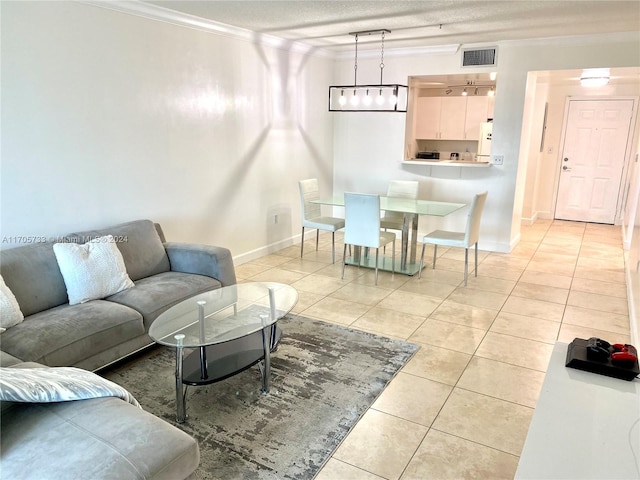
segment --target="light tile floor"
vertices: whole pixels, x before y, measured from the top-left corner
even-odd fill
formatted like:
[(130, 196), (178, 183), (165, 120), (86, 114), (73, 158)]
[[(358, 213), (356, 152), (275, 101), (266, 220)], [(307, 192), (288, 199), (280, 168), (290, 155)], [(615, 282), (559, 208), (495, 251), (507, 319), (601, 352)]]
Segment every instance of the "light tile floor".
[[(334, 453), (315, 479), (320, 480), (379, 479), (490, 479), (513, 478), (554, 342), (597, 336), (619, 343), (630, 342), (621, 233), (619, 227), (559, 221), (542, 221), (522, 228), (521, 240), (510, 254), (480, 252), (478, 276), (470, 276), (467, 288), (463, 284), (464, 250), (440, 248), (436, 270), (427, 261), (433, 254), (427, 248), (422, 278), (381, 273), (376, 287), (372, 270), (348, 266), (341, 281), (341, 262), (331, 265), (331, 235), (321, 234), (320, 249), (315, 252), (315, 233), (309, 235), (302, 260), (299, 244), (237, 267), (238, 281), (270, 280), (291, 284), (299, 290), (299, 300), (294, 313), (416, 343), (422, 347), (399, 372)], [(337, 234), (336, 252), (342, 252), (341, 235)]]

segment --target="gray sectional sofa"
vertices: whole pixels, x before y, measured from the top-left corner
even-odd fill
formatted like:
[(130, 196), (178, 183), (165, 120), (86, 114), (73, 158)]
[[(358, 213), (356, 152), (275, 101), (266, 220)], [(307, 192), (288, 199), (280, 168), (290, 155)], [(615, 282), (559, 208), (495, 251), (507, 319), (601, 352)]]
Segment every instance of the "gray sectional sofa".
[[(166, 242), (161, 227), (148, 220), (140, 220), (103, 229), (72, 233), (59, 240), (83, 244), (95, 238), (112, 235), (123, 258), (127, 273), (136, 286), (104, 298), (73, 305), (69, 305), (64, 278), (59, 269), (52, 242), (33, 244), (0, 251), (0, 273), (19, 304), (25, 320), (0, 334), (0, 365), (15, 368), (28, 367), (32, 361), (45, 366), (72, 366), (95, 371), (152, 344), (147, 332), (154, 319), (171, 306), (190, 296), (209, 290), (237, 283), (230, 250), (220, 247)], [(99, 478), (138, 479), (185, 478), (192, 474), (199, 462), (198, 444), (194, 439), (162, 420), (122, 400), (113, 397), (57, 403), (39, 404), (3, 403), (0, 470), (10, 478)]]
[(52, 242), (34, 244), (0, 251), (0, 272), (5, 282), (14, 295), (25, 318), (23, 322), (9, 329), (0, 336), (2, 351), (24, 361), (38, 362), (50, 366), (74, 366), (90, 370), (99, 369), (153, 343), (147, 333), (152, 322), (162, 312), (187, 297), (209, 290), (236, 283), (235, 272), (231, 255), (228, 249), (220, 247), (166, 242), (160, 226), (148, 220), (140, 220), (103, 229), (73, 233), (65, 236), (63, 241), (81, 243), (107, 235), (113, 236), (124, 260), (127, 273), (136, 286), (106, 298), (69, 306), (64, 278), (59, 269)]

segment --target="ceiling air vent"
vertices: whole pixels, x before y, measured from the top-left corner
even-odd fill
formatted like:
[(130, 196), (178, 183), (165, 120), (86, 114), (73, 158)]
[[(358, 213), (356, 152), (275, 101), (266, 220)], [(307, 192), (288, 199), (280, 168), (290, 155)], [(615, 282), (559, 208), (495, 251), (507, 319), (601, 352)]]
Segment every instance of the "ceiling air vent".
[(478, 49), (462, 49), (462, 67), (483, 66), (492, 66), (496, 65), (496, 60), (497, 48), (493, 47), (492, 48)]

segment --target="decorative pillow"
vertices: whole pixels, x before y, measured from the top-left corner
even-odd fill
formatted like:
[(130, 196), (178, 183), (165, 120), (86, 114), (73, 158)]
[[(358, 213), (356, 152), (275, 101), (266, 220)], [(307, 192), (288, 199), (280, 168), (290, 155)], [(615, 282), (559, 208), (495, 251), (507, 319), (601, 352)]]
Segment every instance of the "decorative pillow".
[(73, 243), (60, 243), (54, 244), (53, 249), (66, 286), (70, 305), (84, 303), (94, 299), (100, 299), (134, 286), (127, 273), (123, 258), (112, 235), (106, 236), (97, 238), (81, 245)]
[(5, 331), (5, 330), (22, 322), (24, 318), (23, 314), (20, 309), (20, 307), (13, 293), (8, 287), (0, 275), (0, 333)]

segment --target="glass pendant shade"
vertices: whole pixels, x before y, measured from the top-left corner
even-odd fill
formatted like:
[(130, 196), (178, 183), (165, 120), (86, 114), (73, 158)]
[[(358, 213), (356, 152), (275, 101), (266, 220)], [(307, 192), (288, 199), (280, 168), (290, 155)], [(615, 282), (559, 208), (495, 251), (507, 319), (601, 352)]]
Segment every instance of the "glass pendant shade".
[(329, 111), (343, 111), (400, 112), (407, 112), (408, 87), (404, 85), (392, 84), (386, 84), (384, 85), (329, 86)]

